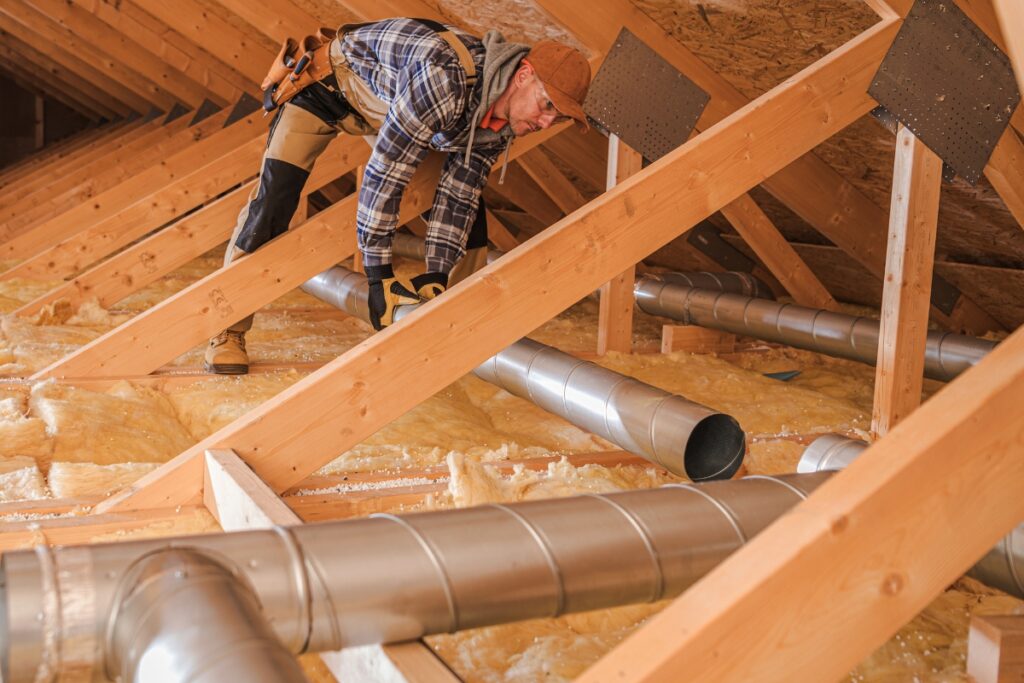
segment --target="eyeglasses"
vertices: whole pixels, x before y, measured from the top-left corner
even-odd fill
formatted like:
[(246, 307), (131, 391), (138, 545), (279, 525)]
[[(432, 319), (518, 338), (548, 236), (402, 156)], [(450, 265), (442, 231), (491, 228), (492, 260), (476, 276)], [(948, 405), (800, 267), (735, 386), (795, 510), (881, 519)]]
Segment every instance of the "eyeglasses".
[(537, 100), (540, 110), (545, 114), (554, 114), (553, 124), (564, 123), (572, 118), (559, 112), (550, 98), (543, 84), (538, 77), (537, 81), (538, 89), (537, 88), (538, 96)]

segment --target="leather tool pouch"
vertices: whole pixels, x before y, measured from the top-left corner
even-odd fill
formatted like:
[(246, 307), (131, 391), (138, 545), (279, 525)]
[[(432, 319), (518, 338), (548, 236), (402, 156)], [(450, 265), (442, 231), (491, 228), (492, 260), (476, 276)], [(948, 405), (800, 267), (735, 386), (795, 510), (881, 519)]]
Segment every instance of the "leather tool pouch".
[(300, 42), (290, 38), (286, 39), (261, 85), (263, 92), (263, 108), (269, 113), (295, 96), (298, 92), (330, 75), (333, 71), (329, 55), (330, 45), (337, 33), (332, 29), (320, 27), (316, 34), (307, 36)]

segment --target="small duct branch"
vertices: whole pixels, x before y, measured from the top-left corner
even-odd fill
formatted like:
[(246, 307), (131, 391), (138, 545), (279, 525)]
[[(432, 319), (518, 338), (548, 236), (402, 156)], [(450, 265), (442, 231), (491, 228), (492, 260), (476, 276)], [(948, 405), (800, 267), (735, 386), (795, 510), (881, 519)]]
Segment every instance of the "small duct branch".
[(598, 495), (398, 516), (384, 514), (360, 519), (264, 530), (9, 552), (0, 557), (0, 642), (3, 680), (9, 683), (60, 680), (120, 680), (126, 683), (299, 680), (280, 657), (286, 653), (320, 652), (367, 644), (397, 642), (445, 632), (636, 603), (653, 602), (678, 595), (828, 478), (829, 473), (795, 477), (759, 477)]
[[(877, 361), (879, 322), (875, 320), (733, 294), (693, 288), (655, 277), (646, 276), (637, 280), (635, 291), (637, 306), (646, 313), (667, 317), (681, 322), (752, 337), (874, 365)], [(993, 342), (964, 335), (932, 331), (928, 333), (925, 354), (925, 376), (947, 382), (978, 362), (996, 346)]]
[[(1024, 600), (1024, 523), (1020, 523), (981, 559), (968, 573), (971, 577)], [(798, 464), (798, 473), (810, 473), (843, 469), (853, 462), (870, 445), (866, 442), (834, 434), (829, 434), (818, 438), (806, 448)]]
[[(672, 472), (696, 481), (729, 478), (739, 470), (745, 451), (744, 434), (735, 419), (642, 382), (528, 339), (522, 339), (488, 359), (473, 371), (477, 376), (515, 395), (526, 399), (589, 432), (595, 434)], [(368, 286), (365, 276), (340, 267), (334, 267), (312, 278), (301, 287), (304, 291), (361, 319), (368, 320)], [(416, 307), (400, 307), (395, 316), (399, 319)]]

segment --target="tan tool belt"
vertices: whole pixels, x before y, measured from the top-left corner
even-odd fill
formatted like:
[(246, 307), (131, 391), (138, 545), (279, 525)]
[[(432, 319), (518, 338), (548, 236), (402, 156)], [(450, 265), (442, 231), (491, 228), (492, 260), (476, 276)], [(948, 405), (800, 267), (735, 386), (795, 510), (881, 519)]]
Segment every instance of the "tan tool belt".
[[(341, 49), (341, 39), (347, 32), (375, 22), (342, 25), (338, 32), (321, 27), (315, 35), (304, 38), (301, 44), (290, 38), (286, 40), (261, 86), (264, 93), (264, 108), (268, 113), (291, 99), (303, 89), (334, 73), (339, 88), (355, 114), (338, 122), (338, 126), (346, 132), (358, 135), (370, 135), (378, 132), (389, 106), (377, 97), (368, 84), (352, 71)], [(431, 29), (453, 49), (466, 75), (468, 88), (473, 88), (477, 79), (476, 66), (467, 47), (454, 33), (438, 22), (424, 19), (415, 19)]]

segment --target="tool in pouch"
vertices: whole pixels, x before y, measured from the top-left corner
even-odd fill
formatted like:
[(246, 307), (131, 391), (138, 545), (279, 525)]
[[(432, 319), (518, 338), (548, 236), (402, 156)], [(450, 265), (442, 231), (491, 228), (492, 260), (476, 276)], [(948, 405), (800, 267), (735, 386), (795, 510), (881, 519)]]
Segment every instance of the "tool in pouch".
[[(337, 75), (337, 66), (331, 60), (331, 44), (338, 36), (339, 32), (328, 28), (319, 28), (316, 34), (307, 36), (300, 43), (291, 38), (286, 39), (261, 85), (265, 114), (270, 113), (296, 95), (305, 88), (327, 77), (333, 72)], [(471, 88), (475, 85), (477, 74), (476, 66), (468, 49), (457, 36), (441, 23), (425, 19), (415, 19), (432, 30), (453, 49), (466, 75), (467, 84)], [(375, 118), (365, 107), (355, 106), (356, 111), (364, 120), (358, 122), (357, 130), (347, 131), (357, 134), (373, 134), (378, 126), (374, 126)], [(373, 22), (343, 25), (340, 30), (342, 34)], [(339, 77), (338, 85), (347, 93), (344, 83), (347, 78)], [(349, 76), (354, 76), (345, 64), (344, 68)], [(371, 93), (367, 93), (370, 99), (377, 100)], [(351, 106), (356, 104), (349, 97)], [(339, 54), (336, 59), (345, 60)]]

